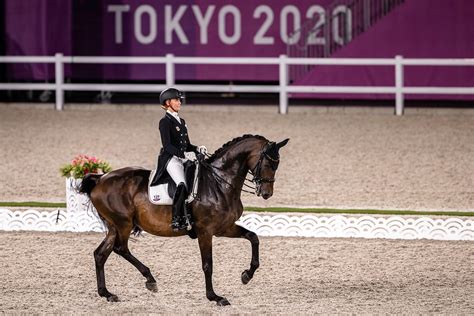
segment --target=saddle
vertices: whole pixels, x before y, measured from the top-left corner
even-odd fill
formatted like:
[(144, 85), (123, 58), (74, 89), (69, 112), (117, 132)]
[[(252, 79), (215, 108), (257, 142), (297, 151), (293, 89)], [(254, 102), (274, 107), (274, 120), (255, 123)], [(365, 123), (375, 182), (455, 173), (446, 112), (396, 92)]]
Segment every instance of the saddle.
[[(151, 186), (151, 183), (156, 173), (157, 169), (153, 169), (149, 177), (148, 188), (148, 194), (149, 200), (152, 204), (161, 205), (173, 205), (173, 198), (176, 192), (177, 186), (170, 176), (166, 173), (163, 175), (156, 185)], [(198, 185), (198, 180), (199, 164), (197, 160), (187, 160), (184, 164), (185, 179), (189, 194), (186, 200), (186, 204), (192, 202), (197, 193)]]

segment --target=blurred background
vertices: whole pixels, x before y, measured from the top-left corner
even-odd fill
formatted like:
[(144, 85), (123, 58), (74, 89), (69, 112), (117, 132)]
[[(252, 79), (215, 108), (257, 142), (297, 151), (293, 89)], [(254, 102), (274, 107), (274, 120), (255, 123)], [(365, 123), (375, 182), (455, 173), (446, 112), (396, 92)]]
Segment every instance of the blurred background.
[[(54, 56), (57, 52), (67, 56), (143, 56), (154, 57), (167, 55), (197, 57), (276, 57), (284, 54), (290, 57), (344, 58), (394, 58), (397, 54), (407, 58), (472, 58), (474, 54), (474, 2), (470, 0), (329, 0), (258, 1), (182, 0), (167, 1), (105, 0), (97, 1), (75, 0), (0, 0), (0, 55), (13, 56)], [(288, 81), (290, 85), (344, 86), (393, 86), (395, 80), (393, 66), (354, 66), (290, 65)], [(188, 84), (229, 86), (248, 85), (257, 86), (278, 85), (278, 65), (223, 65), (183, 64), (175, 66), (175, 84)], [(69, 83), (131, 83), (166, 84), (165, 64), (83, 64), (67, 63), (64, 69), (64, 82)], [(415, 66), (406, 68), (403, 82), (407, 86), (450, 87), (474, 87), (474, 67), (450, 66)], [(374, 106), (393, 104), (394, 95), (388, 94), (290, 93), (290, 104), (325, 105), (369, 104)], [(40, 83), (53, 83), (55, 79), (54, 64), (34, 63), (0, 63), (0, 82), (7, 83), (31, 82)], [(188, 103), (222, 104), (278, 104), (278, 93), (252, 93), (218, 92), (211, 90), (187, 93)], [(88, 103), (158, 103), (156, 92), (121, 92), (105, 91), (66, 91), (65, 102)], [(405, 95), (406, 105), (432, 105), (471, 107), (474, 94), (437, 94)], [(54, 102), (54, 90), (10, 90), (0, 90), (0, 102)]]

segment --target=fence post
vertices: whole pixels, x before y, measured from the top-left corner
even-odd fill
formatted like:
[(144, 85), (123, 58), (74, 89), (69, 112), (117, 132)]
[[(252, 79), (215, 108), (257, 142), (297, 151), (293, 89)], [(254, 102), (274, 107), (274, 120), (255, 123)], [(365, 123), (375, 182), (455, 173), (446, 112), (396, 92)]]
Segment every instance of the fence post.
[(363, 7), (363, 14), (364, 26), (363, 30), (365, 31), (368, 30), (371, 24), (370, 17), (370, 10), (371, 12), (370, 4), (370, 0), (364, 0)]
[(395, 113), (398, 117), (404, 114), (404, 103), (403, 88), (404, 84), (403, 63), (403, 58), (400, 54), (395, 57), (395, 74), (396, 96)]
[(287, 89), (288, 77), (288, 73), (287, 60), (286, 62), (287, 56), (285, 55), (280, 55), (279, 58), (279, 86), (280, 90), (279, 95), (279, 113), (282, 114), (287, 114), (288, 110), (288, 98)]
[(173, 54), (166, 54), (166, 83), (167, 87), (171, 87), (172, 86), (175, 84), (174, 64), (173, 60), (174, 56)]
[(63, 89), (64, 77), (64, 67), (62, 59), (64, 54), (60, 53), (56, 53), (55, 56), (55, 85), (56, 83), (55, 100), (56, 100), (55, 107), (56, 110), (61, 111), (63, 110), (64, 100), (64, 93)]

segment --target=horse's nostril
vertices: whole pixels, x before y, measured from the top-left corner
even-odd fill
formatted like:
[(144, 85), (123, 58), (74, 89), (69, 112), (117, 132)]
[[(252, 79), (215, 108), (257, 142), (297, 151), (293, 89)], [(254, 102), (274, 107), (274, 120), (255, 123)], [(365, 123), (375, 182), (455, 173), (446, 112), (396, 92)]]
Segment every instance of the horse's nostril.
[(266, 199), (270, 198), (272, 194), (268, 193), (263, 193), (262, 196), (265, 200)]

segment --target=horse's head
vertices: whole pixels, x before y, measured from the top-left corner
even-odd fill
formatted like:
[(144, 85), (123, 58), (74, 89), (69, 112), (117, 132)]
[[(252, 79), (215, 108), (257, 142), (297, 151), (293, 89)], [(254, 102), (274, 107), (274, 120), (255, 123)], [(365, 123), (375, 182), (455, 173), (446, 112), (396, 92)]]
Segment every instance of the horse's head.
[(275, 181), (275, 174), (279, 164), (280, 159), (279, 150), (288, 143), (289, 139), (285, 139), (284, 141), (278, 143), (274, 142), (267, 142), (261, 150), (259, 155), (254, 156), (255, 158), (250, 161), (250, 169), (253, 174), (256, 187), (256, 192), (257, 196), (261, 196), (265, 199), (270, 198), (273, 194), (273, 184)]

